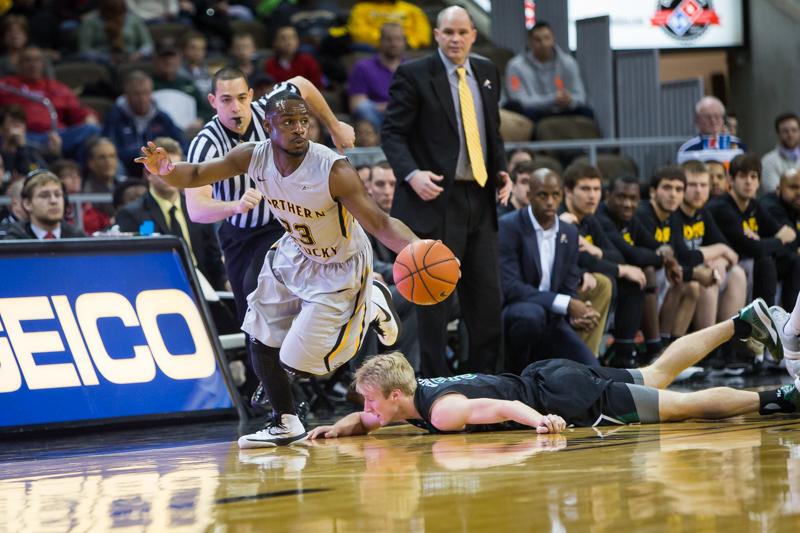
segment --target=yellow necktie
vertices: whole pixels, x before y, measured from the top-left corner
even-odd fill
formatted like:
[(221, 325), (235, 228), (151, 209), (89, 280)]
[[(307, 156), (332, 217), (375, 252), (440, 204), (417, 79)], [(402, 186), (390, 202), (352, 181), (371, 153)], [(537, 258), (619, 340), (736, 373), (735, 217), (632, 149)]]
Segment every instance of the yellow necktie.
[(484, 160), (477, 121), (472, 94), (466, 80), (466, 72), (464, 67), (458, 67), (457, 71), (459, 79), (458, 88), (462, 121), (468, 153), (470, 163), (475, 180), (482, 188), (487, 180), (487, 173)]

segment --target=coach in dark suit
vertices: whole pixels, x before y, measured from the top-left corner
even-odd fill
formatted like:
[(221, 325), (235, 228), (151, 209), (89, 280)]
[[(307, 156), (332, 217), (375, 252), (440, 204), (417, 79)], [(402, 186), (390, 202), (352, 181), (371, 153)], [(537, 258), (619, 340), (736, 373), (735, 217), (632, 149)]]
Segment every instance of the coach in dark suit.
[[(488, 59), (468, 56), (477, 33), (467, 11), (454, 5), (439, 13), (434, 34), (440, 48), (432, 55), (402, 64), (394, 74), (382, 132), (382, 147), (398, 179), (391, 215), (402, 220), (422, 238), (442, 239), (461, 261), (462, 277), (458, 286), (458, 298), (469, 335), (469, 359), (465, 370), (491, 373), (495, 371), (501, 336), (496, 234), (497, 228), (495, 205), (498, 186), (502, 202), (507, 202), (512, 185), (505, 169), (505, 156), (499, 130), (498, 102), (501, 87), (498, 69)], [(423, 376), (450, 375), (445, 359), (446, 332), (452, 298), (442, 304), (418, 308), (418, 316)]]
[(532, 361), (550, 358), (566, 358), (591, 366), (598, 366), (597, 358), (574, 330), (588, 329), (597, 325), (600, 314), (575, 296), (581, 277), (578, 261), (578, 231), (576, 226), (559, 221), (557, 210), (562, 198), (562, 187), (560, 177), (549, 169), (540, 169), (531, 176), (529, 194), (530, 206), (501, 217), (499, 227), (499, 246), (501, 281), (504, 299), (503, 319), (506, 335), (506, 366), (509, 371), (519, 373)]
[[(221, 256), (221, 252), (213, 225), (194, 223), (187, 214), (185, 199), (178, 189), (169, 185), (158, 176), (151, 174), (145, 170), (144, 174), (149, 182), (149, 190), (141, 197), (122, 208), (116, 215), (116, 222), (121, 232), (139, 232), (143, 223), (150, 221), (153, 225), (152, 231), (166, 235), (174, 235), (186, 241), (196, 267), (216, 290), (230, 290)], [(177, 142), (171, 139), (161, 138), (154, 141), (169, 153), (174, 162), (182, 160), (182, 151)]]

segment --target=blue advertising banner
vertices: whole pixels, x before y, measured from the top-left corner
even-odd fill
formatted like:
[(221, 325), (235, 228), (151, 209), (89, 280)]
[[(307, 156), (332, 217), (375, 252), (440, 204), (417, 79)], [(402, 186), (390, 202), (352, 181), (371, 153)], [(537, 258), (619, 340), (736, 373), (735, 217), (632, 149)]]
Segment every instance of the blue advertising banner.
[(234, 402), (217, 357), (219, 350), (197, 299), (196, 281), (187, 272), (184, 251), (176, 239), (162, 239), (171, 246), (150, 246), (140, 240), (135, 247), (78, 251), (61, 244), (53, 254), (6, 253), (5, 247), (0, 248), (0, 423), (0, 429), (85, 421), (172, 414), (235, 408)]

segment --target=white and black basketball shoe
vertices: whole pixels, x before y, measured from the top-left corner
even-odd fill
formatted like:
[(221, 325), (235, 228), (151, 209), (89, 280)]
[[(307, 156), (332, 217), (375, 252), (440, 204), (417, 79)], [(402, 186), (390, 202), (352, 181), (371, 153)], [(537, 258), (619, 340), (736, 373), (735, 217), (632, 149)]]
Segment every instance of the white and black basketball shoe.
[(303, 425), (298, 416), (289, 414), (283, 414), (278, 418), (274, 418), (262, 429), (252, 434), (245, 435), (239, 438), (238, 445), (240, 449), (259, 448), (281, 446), (285, 446), (302, 442), (307, 439), (307, 433)]
[(394, 345), (397, 341), (400, 331), (400, 320), (393, 304), (392, 297), (389, 287), (380, 281), (372, 279), (373, 289), (371, 292), (371, 298), (374, 310), (374, 317), (370, 325), (376, 333), (381, 344), (388, 347)]

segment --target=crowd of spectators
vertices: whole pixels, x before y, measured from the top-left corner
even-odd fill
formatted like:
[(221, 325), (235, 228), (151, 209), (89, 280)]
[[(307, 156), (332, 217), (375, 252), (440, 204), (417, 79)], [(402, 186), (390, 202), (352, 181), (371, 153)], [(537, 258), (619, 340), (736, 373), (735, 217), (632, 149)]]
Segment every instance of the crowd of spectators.
[[(333, 2), (264, 0), (239, 2), (100, 0), (71, 2), (67, 15), (53, 1), (16, 2), (0, 22), (3, 33), (0, 61), (0, 191), (11, 199), (0, 218), (0, 237), (49, 239), (91, 235), (112, 230), (141, 234), (144, 221), (154, 221), (151, 231), (183, 237), (198, 268), (217, 289), (227, 285), (216, 236), (211, 227), (191, 221), (181, 193), (133, 163), (141, 146), (156, 139), (179, 161), (195, 133), (215, 114), (208, 100), (215, 69), (228, 66), (243, 70), (257, 99), (275, 84), (301, 75), (321, 90), (337, 91), (342, 102), (328, 102), (348, 115), (358, 147), (388, 147), (381, 133), (397, 134), (399, 99), (410, 98), (408, 85), (396, 84), (398, 68), (407, 81), (412, 53), (444, 62), (443, 34), (432, 33), (429, 19), (419, 7), (407, 2), (358, 2), (348, 14)], [(747, 151), (721, 101), (705, 96), (694, 108), (697, 135), (680, 147), (673, 166), (661, 168), (643, 183), (641, 176), (604, 176), (596, 166), (575, 162), (563, 170), (559, 162), (521, 148), (502, 155), (483, 150), (500, 172), (507, 167), (511, 190), (509, 202), (496, 205), (499, 233), (483, 252), (498, 258), (503, 306), (497, 319), (502, 325), (507, 354), (494, 369), (520, 370), (529, 362), (548, 357), (568, 357), (586, 363), (627, 367), (646, 363), (674, 338), (733, 314), (750, 295), (792, 308), (800, 287), (800, 117), (789, 112), (775, 118), (776, 147), (761, 158)], [(536, 121), (552, 116), (593, 116), (575, 59), (556, 45), (552, 27), (541, 22), (528, 32), (528, 49), (510, 60), (496, 94), (501, 106)], [(424, 195), (414, 187), (422, 165), (406, 162), (399, 173), (397, 154), (387, 152), (387, 161), (359, 168), (367, 190), (387, 213), (396, 205), (395, 195)], [(54, 77), (62, 61), (86, 60), (108, 68), (109, 84), (72, 87)], [(415, 311), (399, 297), (406, 332), (399, 344), (418, 371), (424, 371)], [(391, 285), (393, 254), (375, 241), (375, 273)], [(235, 20), (262, 25), (270, 49), (258, 49), (256, 35), (232, 30)], [(82, 202), (78, 213), (68, 196), (83, 193), (107, 193), (113, 202)], [(150, 30), (163, 23), (178, 23), (188, 30), (155, 41)], [(309, 138), (331, 144), (327, 132), (311, 117)], [(727, 364), (737, 361), (735, 343), (722, 347), (717, 360)], [(85, 95), (107, 97), (110, 106), (95, 109), (80, 98)], [(432, 98), (447, 98), (459, 91), (454, 82)], [(361, 53), (347, 73), (343, 55)], [(386, 130), (387, 109), (395, 105), (395, 115)], [(429, 186), (439, 188), (435, 173), (427, 172)], [(407, 101), (408, 109), (423, 109), (423, 102)], [(428, 50), (434, 34), (440, 47)], [(453, 122), (461, 126), (461, 108)], [(73, 48), (63, 45), (73, 35)], [(601, 340), (610, 333), (608, 348)]]

